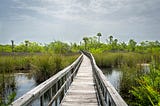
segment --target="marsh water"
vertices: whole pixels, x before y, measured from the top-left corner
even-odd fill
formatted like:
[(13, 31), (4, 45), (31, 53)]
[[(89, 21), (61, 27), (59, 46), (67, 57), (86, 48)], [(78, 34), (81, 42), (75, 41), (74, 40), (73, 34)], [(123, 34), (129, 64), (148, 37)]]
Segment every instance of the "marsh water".
[[(19, 98), (20, 97), (27, 92), (37, 86), (37, 84), (33, 77), (33, 76), (28, 73), (16, 73), (14, 74), (15, 80), (16, 88), (15, 92), (16, 90), (16, 95), (15, 99)], [(107, 69), (102, 69), (103, 72), (106, 77), (116, 89), (117, 90), (119, 91), (120, 84), (118, 83), (120, 83), (119, 80), (120, 82), (121, 73), (120, 69), (116, 68), (105, 68)]]
[[(16, 97), (13, 99), (15, 100), (17, 99), (32, 89), (37, 86), (38, 86), (38, 85), (35, 80), (33, 76), (34, 75), (32, 75), (29, 73), (15, 73), (11, 75), (10, 74), (9, 78), (7, 76), (6, 80), (8, 78), (8, 81), (12, 80), (15, 84), (15, 87), (14, 88), (10, 86), (5, 89), (5, 92), (2, 93), (4, 93), (6, 101), (7, 101), (7, 97), (14, 92), (16, 92)], [(49, 95), (48, 91), (44, 96), (44, 105), (48, 105), (46, 104), (49, 102), (48, 93)], [(40, 104), (40, 100), (39, 98), (33, 102), (32, 105), (33, 106), (39, 106)], [(53, 105), (54, 106), (54, 102)], [(59, 101), (59, 98), (58, 99)]]
[(120, 79), (122, 76), (122, 71), (121, 73), (120, 69), (116, 68), (104, 68), (106, 69), (102, 69), (103, 73), (106, 77), (106, 78), (115, 88), (119, 93), (120, 87)]
[(16, 95), (15, 99), (19, 98), (20, 97), (25, 93), (37, 86), (37, 85), (33, 77), (33, 76), (28, 73), (16, 73), (14, 74), (16, 85)]
[[(123, 76), (122, 77), (123, 72), (122, 74), (123, 71), (119, 68), (103, 68), (102, 71), (104, 75), (105, 75), (107, 80), (110, 81), (110, 82), (119, 93), (120, 90), (120, 81)], [(142, 64), (142, 66), (141, 71), (144, 73), (146, 73), (150, 72), (149, 64)]]

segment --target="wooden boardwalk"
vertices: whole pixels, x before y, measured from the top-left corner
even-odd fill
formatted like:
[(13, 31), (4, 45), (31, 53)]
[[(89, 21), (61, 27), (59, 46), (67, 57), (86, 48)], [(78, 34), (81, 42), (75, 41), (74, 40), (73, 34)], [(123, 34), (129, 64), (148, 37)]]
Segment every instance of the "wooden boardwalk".
[(83, 56), (83, 60), (79, 69), (77, 75), (74, 79), (70, 87), (69, 88), (69, 89), (65, 95), (61, 103), (61, 106), (98, 106), (98, 103), (96, 93), (95, 85), (94, 81), (92, 68), (91, 63), (89, 58), (84, 55)]
[[(109, 81), (106, 80), (106, 78), (102, 72), (98, 67), (92, 54), (87, 52), (83, 51), (82, 55), (81, 55), (70, 65), (53, 76), (25, 94), (13, 102), (12, 102), (11, 106), (46, 106), (48, 103), (48, 106), (128, 106), (123, 99)], [(45, 102), (45, 97), (48, 92), (50, 92), (48, 96), (49, 100)], [(39, 104), (34, 104), (37, 103)]]

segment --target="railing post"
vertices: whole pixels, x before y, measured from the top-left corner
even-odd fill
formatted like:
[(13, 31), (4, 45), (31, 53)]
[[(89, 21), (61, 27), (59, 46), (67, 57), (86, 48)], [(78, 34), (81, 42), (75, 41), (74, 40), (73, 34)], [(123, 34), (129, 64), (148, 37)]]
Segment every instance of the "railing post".
[[(71, 83), (71, 78), (69, 78), (69, 82), (68, 89)], [(68, 78), (71, 74), (71, 72), (69, 72), (69, 75)]]
[(105, 101), (107, 104), (107, 90), (105, 93)]
[[(58, 99), (56, 98), (55, 102), (55, 106), (58, 106)], [(56, 87), (56, 93), (58, 90), (58, 82), (57, 80)]]
[(44, 106), (44, 93), (40, 98), (40, 106)]
[(52, 86), (49, 90), (50, 96), (49, 100), (50, 98), (50, 101), (53, 95), (53, 94), (52, 90), (53, 92), (52, 88)]

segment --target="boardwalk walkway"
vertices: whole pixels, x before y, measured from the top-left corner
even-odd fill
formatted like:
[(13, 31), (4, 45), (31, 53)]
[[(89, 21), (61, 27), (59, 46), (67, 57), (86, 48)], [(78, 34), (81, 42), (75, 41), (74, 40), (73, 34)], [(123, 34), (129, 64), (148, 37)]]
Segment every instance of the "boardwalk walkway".
[(93, 73), (91, 63), (89, 58), (84, 55), (83, 57), (84, 57), (80, 67), (78, 71), (77, 75), (74, 79), (74, 80), (66, 94), (63, 99), (61, 103), (61, 106), (98, 106), (98, 102), (97, 100), (96, 93), (95, 84), (93, 80)]
[[(96, 63), (92, 54), (83, 51), (82, 55), (81, 55), (70, 65), (53, 76), (25, 94), (13, 102), (12, 102), (11, 106), (47, 106), (45, 105), (52, 106), (128, 106), (123, 99), (109, 81), (106, 80), (106, 78), (102, 72), (98, 67)], [(46, 94), (48, 95), (48, 99), (46, 100), (45, 101)]]

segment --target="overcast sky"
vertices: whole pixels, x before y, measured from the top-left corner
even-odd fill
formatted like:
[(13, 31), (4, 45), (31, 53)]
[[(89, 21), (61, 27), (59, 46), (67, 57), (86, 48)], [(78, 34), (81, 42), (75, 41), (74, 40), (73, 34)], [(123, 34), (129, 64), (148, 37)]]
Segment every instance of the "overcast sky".
[(160, 0), (0, 0), (0, 44), (10, 43), (10, 40), (14, 40), (17, 44), (25, 40), (37, 41), (43, 43), (48, 43), (55, 40), (59, 40), (69, 42), (80, 42), (84, 36), (93, 36), (100, 32), (102, 33), (102, 42), (110, 35), (114, 35), (113, 36), (121, 41), (125, 41), (126, 42), (130, 39), (135, 39), (136, 41), (155, 40), (160, 40)]

